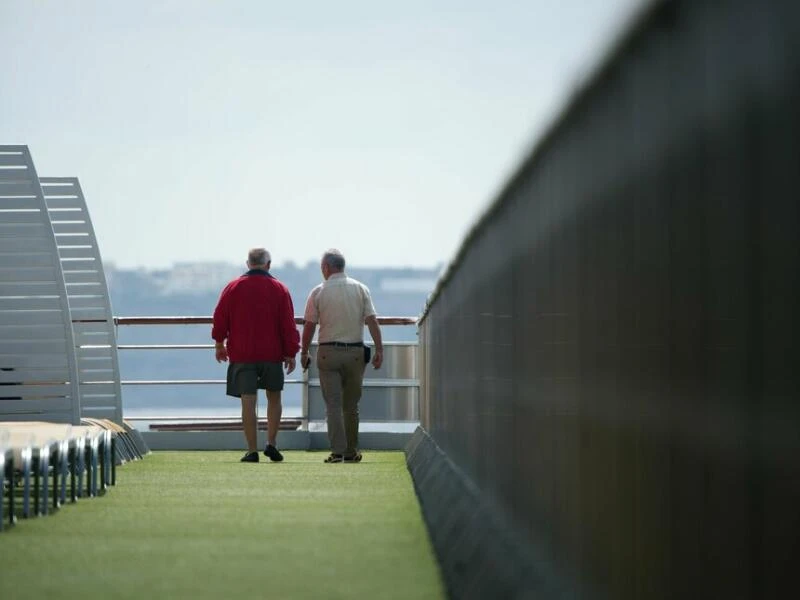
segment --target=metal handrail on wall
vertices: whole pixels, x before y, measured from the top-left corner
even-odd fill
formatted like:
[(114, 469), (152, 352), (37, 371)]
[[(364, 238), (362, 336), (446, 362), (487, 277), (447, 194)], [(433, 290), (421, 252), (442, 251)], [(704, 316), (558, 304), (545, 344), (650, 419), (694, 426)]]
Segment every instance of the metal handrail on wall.
[[(419, 420), (419, 381), (416, 368), (417, 342), (384, 342), (385, 353), (384, 368), (389, 370), (388, 376), (378, 377), (367, 371), (364, 381), (365, 395), (374, 393), (381, 397), (379, 409), (367, 410), (366, 420), (383, 421), (394, 421)], [(301, 414), (299, 418), (303, 423), (320, 418), (321, 395), (316, 368), (313, 364), (308, 371), (299, 370), (302, 376), (285, 380), (285, 384), (303, 385)], [(156, 316), (152, 317), (114, 317), (115, 327), (126, 326), (164, 326), (213, 324), (211, 316)], [(121, 386), (198, 385), (218, 385), (226, 383), (224, 379), (144, 379), (128, 380), (122, 379)], [(214, 348), (213, 343), (205, 344), (117, 344), (117, 350), (209, 350)], [(414, 317), (378, 317), (380, 326), (416, 326), (418, 320)], [(183, 419), (211, 421), (215, 418), (187, 416)], [(392, 389), (406, 393), (405, 397), (398, 399)], [(304, 324), (303, 317), (295, 317), (296, 325)], [(179, 420), (170, 416), (169, 420)]]

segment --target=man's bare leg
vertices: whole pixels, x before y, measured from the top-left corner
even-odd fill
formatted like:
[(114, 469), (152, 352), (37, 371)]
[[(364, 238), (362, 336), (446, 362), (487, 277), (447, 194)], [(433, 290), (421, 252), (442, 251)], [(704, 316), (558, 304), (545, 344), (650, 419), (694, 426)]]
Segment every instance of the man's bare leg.
[(248, 447), (248, 452), (258, 452), (257, 439), (257, 426), (256, 405), (257, 395), (253, 394), (241, 394), (242, 412), (242, 420), (244, 433)]
[(268, 442), (269, 445), (276, 446), (276, 440), (280, 425), (282, 414), (281, 391), (274, 391), (266, 390), (268, 404), (267, 408)]

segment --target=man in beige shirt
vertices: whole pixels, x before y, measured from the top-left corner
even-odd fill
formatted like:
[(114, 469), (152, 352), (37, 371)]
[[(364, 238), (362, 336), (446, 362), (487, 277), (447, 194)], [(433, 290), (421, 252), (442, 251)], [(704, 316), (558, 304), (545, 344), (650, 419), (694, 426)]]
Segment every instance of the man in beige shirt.
[(327, 425), (331, 454), (324, 461), (328, 463), (360, 462), (362, 457), (358, 449), (359, 409), (358, 405), (362, 392), (363, 375), (367, 363), (363, 338), (363, 328), (366, 323), (375, 347), (371, 365), (377, 370), (383, 362), (382, 336), (368, 287), (345, 274), (345, 258), (339, 250), (331, 249), (324, 253), (321, 262), (321, 269), (324, 281), (311, 291), (306, 302), (301, 347), (301, 364), (305, 370), (310, 364), (309, 348), (318, 324), (319, 328), (317, 360), (322, 391), (327, 411)]

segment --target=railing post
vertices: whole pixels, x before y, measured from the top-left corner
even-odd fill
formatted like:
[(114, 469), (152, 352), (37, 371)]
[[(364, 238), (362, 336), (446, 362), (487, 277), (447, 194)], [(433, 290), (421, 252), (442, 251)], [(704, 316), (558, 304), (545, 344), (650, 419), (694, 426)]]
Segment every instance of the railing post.
[(310, 368), (304, 370), (301, 363), (300, 367), (302, 375), (301, 392), (301, 428), (305, 429), (309, 429), (309, 378)]

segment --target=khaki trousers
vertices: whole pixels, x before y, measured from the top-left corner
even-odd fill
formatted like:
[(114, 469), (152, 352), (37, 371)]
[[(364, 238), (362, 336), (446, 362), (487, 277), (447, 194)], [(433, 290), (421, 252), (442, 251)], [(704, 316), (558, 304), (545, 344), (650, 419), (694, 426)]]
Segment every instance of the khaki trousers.
[(362, 384), (365, 367), (363, 347), (318, 346), (317, 364), (322, 392), (326, 405), (328, 436), (332, 453), (350, 456), (354, 455), (358, 448), (359, 411), (358, 405), (362, 392)]

